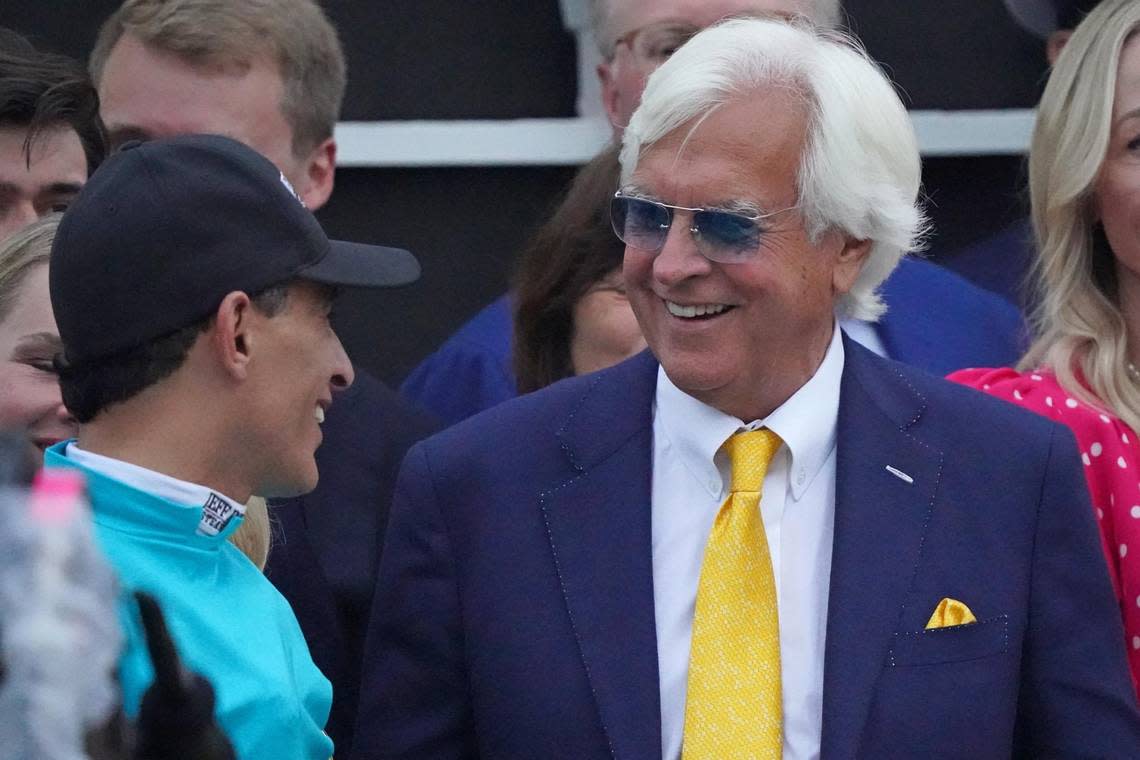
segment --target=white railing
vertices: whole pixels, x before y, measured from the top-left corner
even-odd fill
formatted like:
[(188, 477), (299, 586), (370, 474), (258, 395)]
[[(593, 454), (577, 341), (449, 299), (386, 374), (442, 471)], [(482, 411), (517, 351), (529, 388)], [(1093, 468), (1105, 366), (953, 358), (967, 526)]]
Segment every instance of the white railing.
[[(604, 120), (596, 118), (553, 118), (547, 119), (492, 120), (341, 122), (336, 129), (339, 167), (451, 167), (464, 166), (579, 165), (595, 155), (610, 137), (610, 128)], [(912, 116), (922, 153), (926, 156), (1016, 155), (1027, 151), (1033, 126), (1034, 112), (1028, 109), (1014, 110), (943, 111), (913, 111)]]

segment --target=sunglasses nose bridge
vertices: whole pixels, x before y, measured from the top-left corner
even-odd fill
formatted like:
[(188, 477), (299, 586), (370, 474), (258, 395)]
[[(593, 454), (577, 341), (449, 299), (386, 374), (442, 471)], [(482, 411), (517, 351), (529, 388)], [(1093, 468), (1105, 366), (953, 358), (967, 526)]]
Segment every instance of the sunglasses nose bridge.
[(689, 211), (685, 211), (688, 215), (688, 221), (687, 228), (694, 242), (698, 248), (701, 248), (701, 229), (697, 219), (697, 212)]
[[(659, 255), (667, 245), (677, 221), (687, 230), (692, 246), (703, 256), (709, 259), (708, 241), (704, 239), (698, 219), (703, 210), (673, 205), (647, 199), (625, 197), (617, 195), (611, 207), (611, 222), (618, 237), (628, 244)], [(634, 230), (627, 226), (631, 215), (639, 221), (631, 226), (639, 229), (639, 234), (630, 239), (630, 234)], [(640, 213), (634, 211), (640, 207)]]
[(685, 225), (694, 248), (704, 257), (711, 260), (708, 242), (704, 237), (698, 217), (703, 211), (682, 208), (673, 210), (675, 219), (676, 214), (683, 214), (687, 215), (687, 221)]
[[(670, 214), (668, 227), (662, 237), (660, 246), (656, 252), (658, 258), (665, 257), (677, 261), (682, 260), (689, 261), (683, 267), (688, 270), (693, 265), (693, 261), (714, 261), (710, 256), (709, 244), (702, 233), (698, 220), (700, 211), (682, 207), (667, 207)], [(674, 234), (678, 236), (670, 241)]]
[(667, 224), (665, 227), (665, 237), (662, 241), (663, 245), (675, 224), (681, 223), (691, 236), (694, 242), (699, 241), (700, 237), (699, 227), (696, 220), (696, 212), (688, 208), (672, 206), (661, 204), (661, 206), (667, 215)]

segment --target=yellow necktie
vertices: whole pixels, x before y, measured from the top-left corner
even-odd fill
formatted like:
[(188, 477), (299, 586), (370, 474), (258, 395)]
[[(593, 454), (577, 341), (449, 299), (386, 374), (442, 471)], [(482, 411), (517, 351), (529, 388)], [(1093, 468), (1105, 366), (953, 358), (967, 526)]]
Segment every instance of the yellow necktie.
[(764, 429), (734, 434), (723, 446), (731, 461), (731, 492), (717, 515), (705, 551), (698, 588), (692, 632), (682, 756), (684, 760), (714, 760), (780, 758), (782, 753), (782, 707), (777, 598), (771, 560), (759, 506), (763, 479), (772, 458), (782, 442), (774, 432)]

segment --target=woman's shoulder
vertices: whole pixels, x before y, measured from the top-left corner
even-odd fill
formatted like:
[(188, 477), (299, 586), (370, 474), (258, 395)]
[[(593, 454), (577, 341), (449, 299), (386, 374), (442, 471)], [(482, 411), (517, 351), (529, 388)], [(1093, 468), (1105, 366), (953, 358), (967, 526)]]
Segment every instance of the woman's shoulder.
[(1007, 367), (995, 368), (973, 368), (956, 371), (946, 377), (951, 381), (983, 391), (990, 395), (1004, 399), (1056, 419), (1067, 413), (1073, 413), (1076, 417), (1087, 416), (1097, 417), (1102, 411), (1075, 398), (1060, 383), (1052, 372), (1042, 369), (1023, 372)]
[(1131, 442), (1131, 430), (1120, 418), (1100, 406), (1077, 397), (1062, 386), (1054, 374), (1046, 368), (1022, 372), (1006, 367), (1002, 368), (974, 368), (957, 371), (947, 376), (951, 381), (968, 386), (1018, 405), (1068, 426), (1076, 435), (1084, 456), (1099, 456), (1112, 440), (1112, 448), (1122, 445), (1128, 447)]

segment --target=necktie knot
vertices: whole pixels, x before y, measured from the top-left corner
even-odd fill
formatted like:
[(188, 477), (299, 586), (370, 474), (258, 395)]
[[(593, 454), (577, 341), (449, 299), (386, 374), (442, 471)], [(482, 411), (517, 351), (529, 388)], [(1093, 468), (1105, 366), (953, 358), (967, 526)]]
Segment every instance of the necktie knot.
[(723, 447), (730, 460), (731, 470), (730, 492), (760, 492), (765, 475), (773, 457), (782, 443), (781, 439), (774, 431), (764, 428), (757, 430), (740, 432), (733, 435), (726, 441)]

